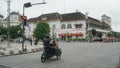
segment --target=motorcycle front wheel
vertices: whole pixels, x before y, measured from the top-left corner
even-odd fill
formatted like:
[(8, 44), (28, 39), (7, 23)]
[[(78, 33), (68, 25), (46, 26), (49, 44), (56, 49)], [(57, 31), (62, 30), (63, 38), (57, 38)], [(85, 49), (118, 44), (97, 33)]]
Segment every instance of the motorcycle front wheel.
[(41, 58), (41, 62), (44, 63), (46, 60), (45, 54), (42, 54)]

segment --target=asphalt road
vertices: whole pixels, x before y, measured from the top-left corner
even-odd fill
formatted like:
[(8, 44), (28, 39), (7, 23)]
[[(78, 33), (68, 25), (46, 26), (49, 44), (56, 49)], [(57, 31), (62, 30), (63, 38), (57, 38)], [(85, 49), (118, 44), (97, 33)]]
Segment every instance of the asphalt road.
[(60, 42), (59, 45), (62, 50), (62, 56), (60, 60), (56, 60), (56, 57), (51, 58), (51, 59), (44, 63), (41, 63), (40, 57), (41, 57), (42, 52), (38, 52), (29, 54), (18, 55), (16, 56), (0, 57), (0, 65), (9, 66), (7, 67), (16, 68), (116, 68), (119, 62), (120, 48), (120, 43), (88, 43), (72, 42), (68, 43), (64, 42)]

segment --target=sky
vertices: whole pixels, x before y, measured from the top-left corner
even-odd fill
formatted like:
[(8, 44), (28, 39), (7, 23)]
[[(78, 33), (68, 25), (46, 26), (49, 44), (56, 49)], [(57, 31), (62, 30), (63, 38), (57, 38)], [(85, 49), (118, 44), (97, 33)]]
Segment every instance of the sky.
[[(120, 31), (120, 7), (119, 9), (120, 5), (120, 0), (45, 0), (46, 4), (36, 5), (32, 5), (34, 6), (25, 9), (25, 15), (29, 18), (40, 16), (42, 14), (57, 12), (61, 13), (59, 14), (67, 13), (76, 12), (76, 10), (85, 14), (87, 11), (89, 14), (88, 16), (95, 18), (99, 20), (100, 20), (102, 15), (104, 14), (110, 17), (111, 17), (112, 23), (112, 29), (116, 31)], [(40, 3), (44, 0), (11, 0), (11, 12), (14, 11), (16, 11), (20, 13), (21, 14), (23, 14), (23, 5), (24, 3), (31, 2), (32, 4), (36, 3)], [(4, 15), (5, 18), (7, 15), (7, 5), (6, 1), (8, 0), (0, 0), (0, 14)]]

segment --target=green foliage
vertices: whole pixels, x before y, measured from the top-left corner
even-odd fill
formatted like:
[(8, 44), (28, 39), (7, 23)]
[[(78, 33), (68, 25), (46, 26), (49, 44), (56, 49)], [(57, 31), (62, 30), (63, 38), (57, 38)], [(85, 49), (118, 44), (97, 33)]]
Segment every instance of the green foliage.
[(43, 40), (43, 39), (46, 35), (47, 34), (51, 33), (50, 32), (50, 27), (48, 23), (44, 22), (39, 22), (34, 30), (34, 36), (35, 38)]
[(93, 35), (93, 37), (97, 37), (102, 38), (103, 34), (100, 32), (98, 32), (94, 29), (91, 30), (92, 35), (91, 36)]
[(0, 35), (4, 37), (5, 38), (7, 38), (7, 33), (9, 29), (10, 32), (10, 38), (14, 39), (15, 38), (23, 36), (22, 35), (22, 28), (18, 25), (16, 26), (11, 26), (8, 28), (1, 26), (0, 27)]
[(7, 37), (7, 28), (2, 26), (0, 26), (0, 36)]
[(13, 38), (21, 37), (22, 33), (22, 28), (18, 25), (16, 26), (10, 26), (9, 30), (10, 32), (10, 38), (15, 39)]
[(120, 38), (120, 32), (111, 31), (110, 33), (109, 31), (108, 35), (107, 33), (108, 37), (113, 37)]
[(103, 35), (101, 32), (97, 32), (97, 36), (100, 38), (102, 38), (102, 34)]
[(93, 36), (96, 36), (96, 32), (97, 33), (95, 29), (92, 29), (91, 31)]
[(69, 38), (70, 41), (77, 41), (84, 42), (88, 40), (85, 38)]

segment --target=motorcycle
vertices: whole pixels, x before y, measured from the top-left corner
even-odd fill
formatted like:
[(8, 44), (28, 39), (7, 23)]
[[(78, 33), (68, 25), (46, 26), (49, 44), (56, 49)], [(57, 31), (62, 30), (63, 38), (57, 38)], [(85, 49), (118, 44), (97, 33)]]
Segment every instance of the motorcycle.
[(42, 63), (47, 62), (45, 61), (51, 58), (51, 57), (56, 56), (57, 60), (59, 60), (61, 56), (62, 51), (60, 50), (62, 49), (57, 48), (59, 49), (57, 49), (53, 52), (52, 50), (48, 49), (44, 49), (42, 54), (41, 57), (41, 61)]

